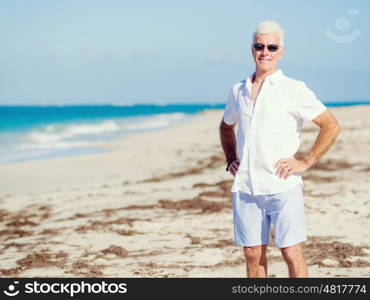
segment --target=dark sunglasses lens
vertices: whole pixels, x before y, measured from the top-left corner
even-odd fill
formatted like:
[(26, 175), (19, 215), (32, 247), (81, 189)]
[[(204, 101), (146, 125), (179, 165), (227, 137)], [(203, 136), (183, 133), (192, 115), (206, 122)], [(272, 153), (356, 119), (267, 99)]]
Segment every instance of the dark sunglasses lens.
[(268, 45), (267, 47), (270, 52), (274, 52), (278, 50), (279, 48), (279, 46), (277, 45), (275, 45), (271, 44), (273, 45)]
[(259, 43), (255, 43), (254, 45), (254, 49), (257, 51), (263, 51), (264, 47), (264, 45)]

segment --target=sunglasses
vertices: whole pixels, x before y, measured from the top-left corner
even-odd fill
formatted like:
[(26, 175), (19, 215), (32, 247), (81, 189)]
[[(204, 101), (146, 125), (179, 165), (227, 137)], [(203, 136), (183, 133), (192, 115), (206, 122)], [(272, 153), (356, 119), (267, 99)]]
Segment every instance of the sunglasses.
[[(279, 48), (279, 46), (275, 44), (268, 44), (270, 45), (266, 45), (267, 48), (269, 52), (274, 52), (278, 50)], [(265, 47), (266, 46), (264, 44), (258, 43), (254, 43), (253, 46), (256, 51), (263, 51)]]

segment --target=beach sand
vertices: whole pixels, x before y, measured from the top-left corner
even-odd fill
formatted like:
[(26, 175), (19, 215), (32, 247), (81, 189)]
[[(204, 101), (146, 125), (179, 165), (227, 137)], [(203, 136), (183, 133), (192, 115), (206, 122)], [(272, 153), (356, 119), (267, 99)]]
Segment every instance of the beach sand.
[[(242, 248), (234, 245), (230, 187), (232, 183), (232, 176), (225, 172), (225, 162), (219, 140), (218, 128), (223, 111), (207, 111), (193, 118), (190, 122), (164, 129), (130, 136), (100, 145), (108, 150), (104, 153), (15, 163), (0, 166), (0, 273), (2, 277), (244, 277), (246, 273)], [(311, 277), (370, 277), (369, 219), (370, 191), (370, 106), (331, 108), (341, 124), (343, 131), (333, 147), (314, 167), (304, 174), (304, 193), (308, 240), (303, 246)], [(288, 277), (288, 271), (279, 251), (271, 243), (268, 249), (268, 277)], [(300, 152), (306, 152), (313, 143), (319, 128), (312, 123), (304, 126)]]

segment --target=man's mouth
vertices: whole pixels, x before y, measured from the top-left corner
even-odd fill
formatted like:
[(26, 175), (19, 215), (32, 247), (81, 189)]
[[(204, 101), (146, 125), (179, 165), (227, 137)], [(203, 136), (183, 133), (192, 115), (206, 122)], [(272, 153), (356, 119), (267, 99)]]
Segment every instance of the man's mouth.
[(271, 61), (271, 59), (265, 58), (259, 58), (261, 59), (257, 59), (261, 62), (267, 62)]

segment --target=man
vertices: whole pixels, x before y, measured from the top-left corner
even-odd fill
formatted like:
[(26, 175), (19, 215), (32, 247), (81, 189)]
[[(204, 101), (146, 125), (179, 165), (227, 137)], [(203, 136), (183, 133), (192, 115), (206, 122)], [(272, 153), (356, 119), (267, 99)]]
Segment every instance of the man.
[[(301, 173), (306, 171), (316, 163), (323, 154), (327, 152), (341, 131), (339, 124), (333, 115), (316, 97), (303, 82), (286, 77), (278, 67), (278, 63), (284, 54), (284, 32), (275, 21), (266, 21), (259, 24), (253, 36), (252, 53), (255, 63), (255, 71), (249, 78), (234, 85), (231, 90), (220, 127), (221, 142), (227, 161), (227, 170), (235, 177), (232, 189), (233, 201), (234, 233), (235, 243), (242, 246), (246, 257), (248, 277), (267, 277), (266, 247), (269, 241), (270, 226), (274, 226), (274, 235), (275, 245), (280, 248), (284, 259), (287, 263), (290, 277), (308, 277), (308, 272), (300, 244), (306, 239)], [(320, 130), (314, 145), (302, 159), (295, 156), (300, 144), (300, 133), (303, 122), (311, 120), (319, 126)], [(237, 136), (235, 138), (234, 127), (238, 124)]]

